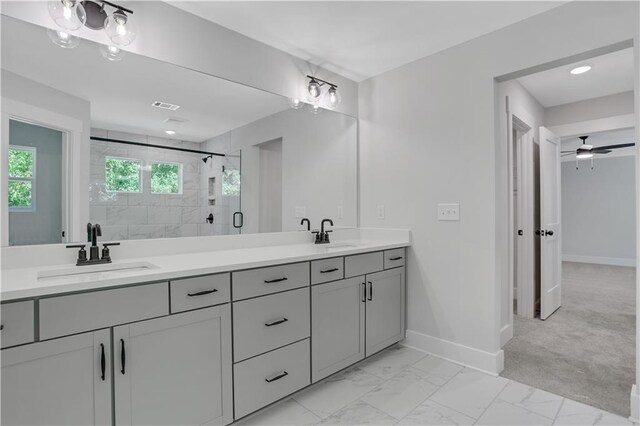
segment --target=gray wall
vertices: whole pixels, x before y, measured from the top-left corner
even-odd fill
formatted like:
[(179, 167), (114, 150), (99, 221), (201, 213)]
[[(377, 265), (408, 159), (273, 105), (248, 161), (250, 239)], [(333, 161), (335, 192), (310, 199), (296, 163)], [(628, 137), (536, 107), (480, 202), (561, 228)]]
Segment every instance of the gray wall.
[(588, 161), (582, 161), (577, 171), (574, 162), (562, 162), (562, 213), (563, 235), (563, 257), (567, 260), (576, 260), (591, 261), (599, 263), (626, 264), (634, 265), (636, 256), (635, 237), (635, 156), (604, 158), (594, 160), (594, 169), (592, 170)]
[(61, 243), (62, 237), (62, 132), (55, 130), (18, 121), (10, 120), (10, 145), (36, 147), (35, 211), (9, 212), (9, 245), (25, 245)]

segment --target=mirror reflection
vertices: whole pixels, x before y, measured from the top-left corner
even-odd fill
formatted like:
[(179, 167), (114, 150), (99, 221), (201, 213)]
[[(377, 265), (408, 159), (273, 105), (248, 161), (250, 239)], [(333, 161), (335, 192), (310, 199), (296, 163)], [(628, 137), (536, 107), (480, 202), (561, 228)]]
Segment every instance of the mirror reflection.
[(115, 240), (219, 235), (307, 229), (299, 223), (307, 216), (315, 228), (323, 218), (332, 218), (336, 226), (356, 227), (357, 121), (352, 117), (328, 110), (293, 109), (281, 96), (128, 52), (117, 61), (106, 60), (97, 44), (83, 39), (74, 49), (63, 49), (49, 41), (46, 29), (2, 15), (2, 71), (3, 145), (3, 187), (7, 188), (7, 202), (3, 204), (3, 245), (49, 244), (86, 240), (86, 222), (101, 224), (103, 240)]

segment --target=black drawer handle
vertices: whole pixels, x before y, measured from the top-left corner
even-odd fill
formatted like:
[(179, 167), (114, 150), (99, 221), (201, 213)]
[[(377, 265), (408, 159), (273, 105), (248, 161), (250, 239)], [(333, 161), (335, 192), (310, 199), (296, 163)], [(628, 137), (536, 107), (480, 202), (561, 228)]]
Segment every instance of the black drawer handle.
[(287, 318), (284, 318), (277, 320), (270, 323), (265, 323), (265, 326), (269, 327), (284, 323), (288, 321), (288, 319)]
[(125, 344), (123, 339), (120, 339), (121, 345), (121, 374), (125, 374), (126, 355), (125, 348)]
[(214, 293), (219, 291), (216, 289), (210, 289), (212, 290), (207, 290), (194, 293), (188, 293), (187, 295), (190, 297), (200, 296), (209, 294)]
[(388, 260), (394, 261), (403, 259), (403, 257), (401, 256), (397, 257), (393, 257)]
[(1, 332), (4, 328), (4, 325), (2, 325), (4, 324), (0, 325), (0, 330)]
[(284, 371), (282, 373), (274, 377), (270, 378), (266, 378), (265, 381), (269, 383), (276, 381), (288, 375), (288, 372)]
[(337, 271), (339, 271), (339, 268), (332, 268), (330, 269), (326, 270), (322, 270), (319, 272), (323, 274), (325, 273), (329, 273)]
[(264, 283), (273, 283), (285, 281), (289, 278), (286, 277), (283, 277), (281, 278), (269, 280), (264, 280)]
[(366, 287), (366, 283), (364, 282), (362, 282), (363, 289), (362, 298), (361, 302), (366, 302), (366, 294), (367, 292)]
[(100, 362), (101, 366), (101, 381), (105, 381), (106, 364), (105, 351), (104, 344), (100, 343), (101, 349), (101, 358)]
[(372, 301), (373, 295), (373, 286), (371, 281), (368, 281), (369, 287), (369, 293), (368, 300), (371, 301)]

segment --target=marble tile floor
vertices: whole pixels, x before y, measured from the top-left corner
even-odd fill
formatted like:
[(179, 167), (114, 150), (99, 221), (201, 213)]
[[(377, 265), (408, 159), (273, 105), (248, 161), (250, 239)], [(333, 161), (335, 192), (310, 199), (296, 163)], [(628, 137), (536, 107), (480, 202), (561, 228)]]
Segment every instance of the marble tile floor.
[(238, 422), (241, 426), (258, 425), (491, 425), (632, 425), (629, 420), (584, 404), (500, 377), (496, 377), (437, 358), (407, 347), (396, 345), (357, 365), (336, 374), (313, 386)]

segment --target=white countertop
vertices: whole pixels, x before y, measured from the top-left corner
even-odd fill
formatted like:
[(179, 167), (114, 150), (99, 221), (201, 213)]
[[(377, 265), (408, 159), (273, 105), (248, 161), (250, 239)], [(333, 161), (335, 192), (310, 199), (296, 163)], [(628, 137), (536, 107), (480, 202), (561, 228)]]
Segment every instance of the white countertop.
[[(77, 267), (73, 264), (5, 269), (1, 272), (2, 283), (0, 291), (0, 300), (4, 301), (37, 297), (55, 294), (99, 289), (130, 284), (161, 281), (184, 277), (209, 274), (289, 263), (306, 261), (404, 247), (409, 245), (408, 240), (400, 239), (360, 239), (349, 241), (344, 240), (326, 245), (318, 245), (310, 243), (241, 248), (237, 249), (204, 251), (192, 253), (132, 258), (114, 260), (109, 268), (119, 267), (151, 266), (145, 269), (100, 271), (104, 265)], [(84, 274), (42, 278), (44, 275), (56, 272), (79, 272)]]

